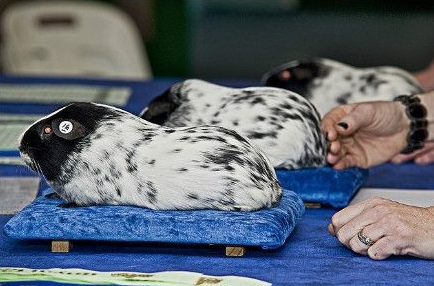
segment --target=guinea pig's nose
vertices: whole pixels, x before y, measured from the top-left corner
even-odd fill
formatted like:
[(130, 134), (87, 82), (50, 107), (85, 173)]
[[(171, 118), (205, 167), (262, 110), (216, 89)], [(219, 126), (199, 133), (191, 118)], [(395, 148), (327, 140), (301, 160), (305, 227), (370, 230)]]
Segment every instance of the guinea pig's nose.
[(35, 171), (37, 170), (36, 166), (33, 160), (34, 156), (33, 157), (33, 153), (31, 150), (28, 146), (19, 146), (20, 156), (26, 165), (30, 167), (30, 169), (34, 170)]
[(39, 148), (35, 148), (25, 144), (21, 144), (18, 148), (20, 152), (20, 153), (28, 155), (31, 157), (33, 156), (34, 152), (34, 150), (36, 150)]
[(20, 145), (18, 148), (20, 153), (28, 156), (32, 156), (32, 155), (31, 151), (29, 147), (24, 145)]
[(18, 148), (21, 153), (25, 153), (28, 149), (29, 148), (23, 145), (20, 145)]

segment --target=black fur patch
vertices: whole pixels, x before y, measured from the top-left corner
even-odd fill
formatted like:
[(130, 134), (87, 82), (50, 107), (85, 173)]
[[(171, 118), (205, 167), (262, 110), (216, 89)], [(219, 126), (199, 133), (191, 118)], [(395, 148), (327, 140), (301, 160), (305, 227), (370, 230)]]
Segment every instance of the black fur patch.
[(91, 106), (87, 103), (72, 103), (62, 109), (50, 118), (39, 121), (30, 128), (23, 136), (19, 148), (22, 153), (27, 153), (37, 161), (39, 162), (39, 166), (46, 179), (50, 181), (54, 180), (59, 177), (61, 167), (64, 163), (70, 154), (78, 152), (81, 148), (90, 143), (84, 138), (82, 145), (77, 145), (77, 140), (67, 140), (59, 137), (53, 133), (49, 134), (44, 134), (44, 127), (52, 125), (53, 120), (64, 119), (71, 119), (76, 121), (86, 127), (85, 134), (89, 134), (95, 130), (102, 119), (119, 117), (117, 113), (97, 106)]

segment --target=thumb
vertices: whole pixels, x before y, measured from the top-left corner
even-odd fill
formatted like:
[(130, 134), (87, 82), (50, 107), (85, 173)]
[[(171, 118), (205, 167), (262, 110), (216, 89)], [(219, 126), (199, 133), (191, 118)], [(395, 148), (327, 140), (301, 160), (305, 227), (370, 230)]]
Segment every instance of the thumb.
[(372, 108), (369, 104), (365, 104), (356, 104), (352, 110), (346, 115), (342, 117), (337, 124), (337, 130), (339, 134), (344, 135), (349, 135), (355, 132), (359, 129), (370, 125), (373, 117)]
[(361, 121), (359, 121), (363, 119), (360, 119), (352, 113), (348, 115), (347, 115), (340, 120), (337, 124), (337, 132), (342, 135), (349, 135), (353, 133), (358, 130), (361, 125)]

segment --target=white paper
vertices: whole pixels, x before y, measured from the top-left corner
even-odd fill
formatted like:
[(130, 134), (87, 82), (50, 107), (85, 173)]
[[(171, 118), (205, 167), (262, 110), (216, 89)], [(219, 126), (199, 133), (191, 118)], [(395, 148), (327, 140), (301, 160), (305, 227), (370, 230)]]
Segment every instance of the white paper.
[(350, 205), (361, 201), (374, 196), (378, 196), (409, 205), (424, 207), (430, 206), (434, 205), (434, 190), (403, 189), (395, 189), (373, 188), (361, 188), (350, 202)]
[(0, 267), (0, 281), (7, 282), (32, 281), (48, 281), (62, 283), (70, 283), (76, 285), (139, 285), (172, 286), (191, 285), (214, 286), (270, 286), (271, 283), (247, 277), (235, 276), (210, 276), (196, 272), (178, 271), (167, 271), (152, 273), (126, 272), (122, 271), (108, 272), (103, 272), (81, 269), (62, 269), (58, 268), (46, 269), (37, 269), (6, 267)]
[(21, 84), (0, 84), (0, 102), (6, 102), (39, 103), (56, 103), (79, 102), (95, 102), (119, 106), (125, 106), (131, 94), (131, 90), (129, 87), (107, 86), (100, 86), (76, 84)]
[(2, 114), (0, 117), (0, 151), (5, 151), (18, 150), (19, 137), (27, 128), (30, 125), (35, 121), (42, 117), (42, 115), (36, 115), (6, 114)]
[(14, 214), (18, 212), (31, 203), (36, 197), (38, 190), (40, 181), (40, 177), (0, 177), (0, 214)]

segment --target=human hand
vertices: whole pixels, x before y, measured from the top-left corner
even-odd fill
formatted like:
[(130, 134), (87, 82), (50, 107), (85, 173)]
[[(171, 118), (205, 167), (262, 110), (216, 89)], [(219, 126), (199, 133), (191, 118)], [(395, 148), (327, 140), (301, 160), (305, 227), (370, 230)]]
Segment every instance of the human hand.
[(434, 60), (432, 60), (427, 67), (422, 70), (413, 73), (414, 78), (417, 80), (420, 86), (424, 92), (428, 92), (434, 90), (434, 80), (433, 82), (434, 74)]
[(412, 160), (417, 164), (420, 165), (426, 165), (430, 164), (434, 162), (434, 142), (426, 142), (423, 148), (419, 150), (417, 150), (409, 154), (399, 154), (392, 158), (391, 162), (395, 164), (398, 164), (406, 162)]
[[(334, 215), (328, 227), (329, 232), (347, 247), (357, 253), (366, 255), (375, 260), (381, 260), (393, 255), (409, 255), (422, 258), (434, 259), (434, 212), (433, 207), (425, 208), (407, 205), (382, 198), (375, 197), (363, 201), (345, 208)], [(371, 246), (364, 244), (358, 237), (359, 231), (374, 242)]]
[(386, 162), (405, 148), (407, 143), (406, 140), (409, 129), (409, 120), (405, 114), (405, 108), (400, 102), (392, 102), (378, 101), (343, 105), (335, 108), (330, 111), (323, 117), (322, 124), (322, 128), (329, 141), (329, 152), (327, 156), (327, 160), (336, 169), (342, 169), (353, 166), (357, 166), (362, 168), (366, 168)]

